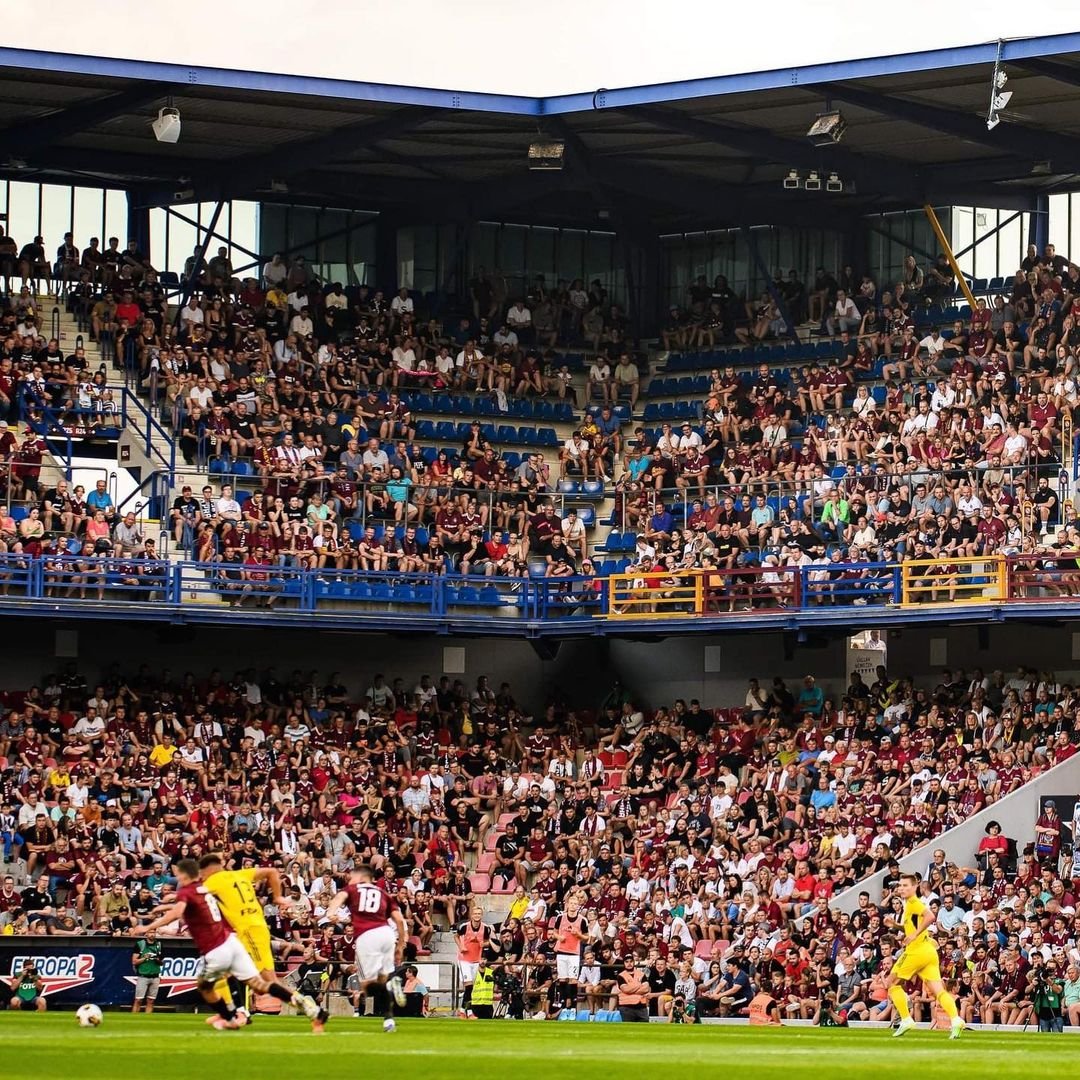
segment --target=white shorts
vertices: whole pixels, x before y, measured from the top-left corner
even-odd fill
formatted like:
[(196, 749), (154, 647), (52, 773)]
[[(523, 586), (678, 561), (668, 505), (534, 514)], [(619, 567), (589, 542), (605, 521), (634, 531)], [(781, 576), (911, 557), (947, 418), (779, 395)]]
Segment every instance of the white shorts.
[(471, 962), (460, 960), (458, 962), (461, 979), (464, 984), (472, 984), (475, 980), (476, 974), (479, 966), (479, 962)]
[(247, 951), (235, 934), (230, 934), (226, 941), (203, 957), (203, 977), (210, 982), (225, 976), (232, 975), (242, 982), (246, 982), (259, 976), (259, 972)]
[(395, 960), (397, 937), (395, 929), (389, 925), (365, 931), (355, 941), (356, 958), (361, 981), (369, 981), (392, 974), (396, 966)]
[(576, 981), (579, 976), (581, 963), (579, 955), (575, 954), (564, 954), (560, 953), (556, 955), (557, 965), (557, 978), (562, 981)]

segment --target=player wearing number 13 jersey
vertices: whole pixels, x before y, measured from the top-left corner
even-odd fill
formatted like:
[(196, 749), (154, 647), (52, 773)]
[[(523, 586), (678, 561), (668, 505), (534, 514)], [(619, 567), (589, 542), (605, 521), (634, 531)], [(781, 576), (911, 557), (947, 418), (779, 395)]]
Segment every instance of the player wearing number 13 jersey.
[(218, 855), (208, 854), (200, 859), (200, 872), (203, 885), (215, 898), (221, 911), (264, 977), (273, 978), (274, 962), (271, 947), (270, 933), (255, 889), (259, 883), (266, 882), (269, 887), (272, 901), (281, 902), (280, 877), (276, 869), (268, 868), (253, 868), (237, 870), (225, 870)]
[[(376, 882), (371, 867), (363, 866), (352, 874), (346, 887), (337, 893), (327, 910), (327, 919), (332, 922), (337, 920), (342, 909), (347, 910), (355, 936), (356, 958), (360, 982), (369, 992), (385, 986), (399, 1006), (405, 1003), (401, 980), (393, 973), (402, 961), (406, 932), (404, 920), (395, 900)], [(393, 1031), (393, 1009), (391, 999), (387, 994), (384, 1030)]]
[[(215, 898), (221, 912), (255, 965), (263, 979), (272, 985), (279, 985), (275, 972), (270, 933), (256, 891), (258, 885), (265, 881), (275, 904), (281, 904), (281, 884), (279, 872), (273, 868), (250, 868), (232, 871), (224, 869), (221, 856), (209, 852), (198, 861), (203, 888)], [(312, 999), (289, 990), (292, 1003), (303, 1009), (312, 1020), (314, 1029), (319, 1032), (329, 1017), (325, 1010), (310, 1011), (309, 1004)]]
[(183, 920), (202, 959), (197, 989), (217, 1013), (214, 1026), (220, 1029), (230, 1029), (243, 1026), (246, 1021), (229, 1002), (224, 1001), (215, 988), (215, 982), (231, 975), (258, 993), (266, 993), (280, 1000), (298, 1005), (314, 1022), (321, 1011), (312, 999), (295, 993), (279, 983), (264, 978), (222, 914), (216, 899), (200, 881), (198, 864), (193, 859), (182, 859), (173, 867), (178, 884), (174, 903), (157, 919), (144, 927), (133, 927), (130, 934), (141, 937), (150, 930), (157, 930), (177, 920)]

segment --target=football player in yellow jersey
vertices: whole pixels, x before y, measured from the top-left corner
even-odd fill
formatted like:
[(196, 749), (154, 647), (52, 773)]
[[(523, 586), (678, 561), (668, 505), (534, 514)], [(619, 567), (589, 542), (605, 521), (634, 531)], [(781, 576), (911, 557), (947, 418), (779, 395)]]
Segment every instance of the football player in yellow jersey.
[(200, 876), (203, 887), (216, 899), (220, 910), (265, 980), (285, 991), (288, 997), (283, 999), (280, 992), (270, 991), (273, 997), (289, 1001), (308, 1016), (316, 1033), (323, 1032), (329, 1014), (310, 997), (293, 991), (280, 982), (275, 973), (270, 934), (256, 891), (258, 883), (267, 882), (274, 904), (281, 904), (281, 880), (277, 869), (264, 867), (236, 870), (225, 870), (220, 855), (209, 853), (199, 859)]
[(950, 1019), (950, 1039), (956, 1039), (966, 1025), (959, 1017), (953, 997), (945, 988), (941, 977), (937, 947), (929, 931), (935, 920), (935, 916), (929, 907), (918, 895), (918, 876), (914, 874), (902, 874), (899, 879), (898, 890), (905, 903), (901, 920), (904, 933), (901, 950), (886, 980), (889, 998), (901, 1018), (893, 1037), (902, 1036), (915, 1025), (910, 1013), (908, 998), (900, 983), (918, 977)]

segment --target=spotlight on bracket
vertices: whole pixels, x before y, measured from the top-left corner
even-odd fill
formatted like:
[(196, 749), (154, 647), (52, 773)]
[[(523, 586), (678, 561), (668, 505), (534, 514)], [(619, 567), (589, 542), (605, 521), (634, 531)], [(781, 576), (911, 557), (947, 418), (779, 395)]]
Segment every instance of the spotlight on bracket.
[(817, 146), (827, 146), (840, 142), (846, 130), (846, 122), (839, 109), (818, 114), (807, 133), (807, 137)]
[(791, 169), (783, 179), (782, 185), (785, 190), (798, 190), (801, 185), (801, 178), (797, 169)]
[(825, 190), (830, 193), (841, 193), (844, 189), (844, 185), (837, 173), (831, 172), (828, 176), (825, 186)]
[(818, 170), (811, 170), (808, 174), (804, 183), (804, 187), (806, 191), (820, 191), (822, 188), (822, 182)]
[(528, 169), (536, 171), (561, 171), (564, 165), (565, 143), (561, 141), (549, 140), (531, 142), (528, 148)]

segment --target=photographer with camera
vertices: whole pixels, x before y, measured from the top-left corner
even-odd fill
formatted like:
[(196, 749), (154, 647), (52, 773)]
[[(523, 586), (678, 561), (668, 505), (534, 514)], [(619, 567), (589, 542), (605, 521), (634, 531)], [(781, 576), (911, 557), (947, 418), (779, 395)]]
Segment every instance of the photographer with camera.
[(1037, 1019), (1039, 1032), (1062, 1033), (1064, 1025), (1062, 1006), (1063, 983), (1053, 962), (1045, 962), (1041, 952), (1033, 951), (1031, 955), (1031, 967), (1028, 973), (1026, 996), (1031, 1001), (1032, 1017)]
[(688, 1002), (685, 994), (677, 992), (672, 1000), (666, 1021), (671, 1024), (696, 1024), (695, 1005), (693, 1001)]
[(829, 989), (819, 996), (817, 1007), (811, 1021), (813, 1026), (831, 1027), (847, 1026), (847, 1012), (839, 1007), (836, 993)]

